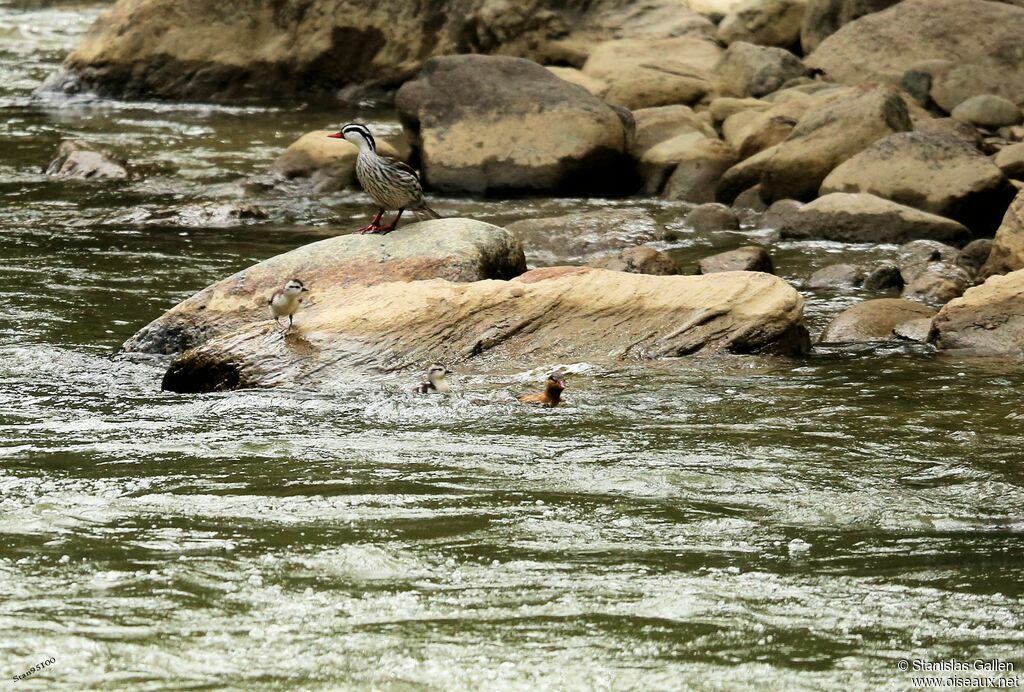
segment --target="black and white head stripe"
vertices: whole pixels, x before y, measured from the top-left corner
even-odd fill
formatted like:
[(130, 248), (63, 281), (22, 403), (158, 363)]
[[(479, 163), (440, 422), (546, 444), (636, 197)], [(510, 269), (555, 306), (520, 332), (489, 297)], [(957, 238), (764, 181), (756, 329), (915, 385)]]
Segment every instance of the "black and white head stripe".
[(298, 288), (300, 289), (304, 287), (304, 285), (301, 280), (297, 279), (292, 279), (294, 280), (289, 281), (286, 287), (291, 288)]
[(343, 126), (341, 130), (343, 135), (358, 134), (364, 137), (374, 151), (376, 150), (375, 140), (368, 128), (361, 124), (351, 123)]

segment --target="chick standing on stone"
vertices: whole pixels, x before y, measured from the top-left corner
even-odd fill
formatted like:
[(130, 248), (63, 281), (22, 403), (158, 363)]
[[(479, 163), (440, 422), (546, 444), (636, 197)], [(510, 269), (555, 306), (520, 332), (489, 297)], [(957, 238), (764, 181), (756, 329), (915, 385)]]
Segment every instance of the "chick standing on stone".
[(268, 301), (271, 312), (276, 322), (280, 325), (279, 319), (284, 316), (288, 316), (289, 322), (286, 332), (292, 329), (293, 317), (300, 307), (302, 300), (302, 294), (310, 291), (299, 279), (293, 279), (272, 294)]
[(452, 372), (440, 364), (434, 363), (427, 369), (426, 380), (416, 387), (414, 391), (422, 394), (435, 393), (445, 393), (450, 391), (450, 386), (445, 377)]
[[(442, 218), (424, 202), (421, 183), (415, 170), (406, 164), (377, 154), (375, 141), (368, 128), (360, 124), (345, 124), (339, 132), (327, 136), (346, 140), (358, 146), (359, 152), (356, 161), (356, 176), (364, 190), (373, 198), (379, 208), (369, 225), (359, 230), (359, 233), (387, 233), (394, 230), (406, 207), (421, 216), (429, 218)], [(394, 210), (399, 213), (388, 227), (379, 225), (384, 212)]]
[(516, 399), (521, 403), (539, 405), (547, 407), (555, 407), (559, 405), (562, 392), (565, 387), (565, 382), (564, 378), (561, 374), (556, 372), (549, 375), (546, 381), (544, 391), (537, 393), (520, 395)]

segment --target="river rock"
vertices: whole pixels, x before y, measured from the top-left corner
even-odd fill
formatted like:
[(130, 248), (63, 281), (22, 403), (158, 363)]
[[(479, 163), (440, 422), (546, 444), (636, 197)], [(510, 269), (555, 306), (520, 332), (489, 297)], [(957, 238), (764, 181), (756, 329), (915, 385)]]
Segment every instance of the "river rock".
[(993, 161), (1008, 178), (1024, 181), (1024, 143), (1018, 143), (1004, 147), (994, 156)]
[(759, 45), (791, 48), (799, 43), (800, 31), (807, 0), (745, 0), (738, 4), (723, 18), (718, 29), (718, 38), (728, 45), (738, 41), (743, 41)]
[(993, 240), (986, 238), (980, 238), (970, 242), (961, 250), (956, 259), (956, 264), (966, 270), (972, 275), (977, 275), (988, 259), (991, 253), (993, 245)]
[(804, 55), (812, 53), (824, 39), (834, 33), (841, 27), (862, 16), (885, 9), (895, 4), (901, 0), (808, 0), (801, 27), (801, 44)]
[(955, 263), (959, 257), (960, 251), (955, 247), (938, 241), (926, 239), (921, 239), (905, 243), (899, 248), (898, 259), (901, 275), (906, 283), (911, 283), (929, 264), (937, 262)]
[(894, 338), (893, 330), (901, 324), (911, 320), (933, 317), (937, 312), (929, 306), (903, 299), (883, 298), (864, 301), (840, 313), (828, 324), (821, 336), (820, 342), (828, 343), (887, 341)]
[(863, 284), (865, 290), (876, 292), (901, 291), (904, 286), (904, 282), (899, 268), (895, 263), (889, 262), (882, 262), (873, 268), (865, 277)]
[(657, 39), (624, 39), (605, 42), (595, 47), (582, 69), (587, 75), (607, 82), (610, 86), (604, 97), (608, 103), (623, 106), (631, 110), (674, 104), (694, 104), (712, 90), (711, 72), (722, 55), (722, 49), (710, 38), (699, 36), (682, 36), (677, 38)]
[(657, 145), (681, 135), (695, 133), (707, 138), (718, 138), (715, 129), (689, 107), (680, 105), (672, 105), (635, 110), (632, 113), (635, 125), (634, 135), (630, 147), (630, 155), (639, 160), (646, 151)]
[(963, 294), (971, 284), (971, 278), (967, 271), (957, 265), (947, 262), (932, 262), (922, 267), (906, 285), (901, 296), (907, 299), (935, 305), (941, 305)]
[(768, 109), (772, 104), (757, 98), (738, 98), (721, 96), (713, 99), (709, 104), (708, 111), (714, 123), (722, 123), (733, 115), (750, 110), (758, 111)]
[(582, 87), (596, 97), (601, 98), (605, 95), (609, 88), (609, 84), (603, 80), (598, 79), (587, 75), (577, 68), (560, 66), (547, 66), (546, 69), (559, 78), (568, 82)]
[(123, 180), (128, 178), (129, 174), (125, 164), (114, 160), (109, 154), (89, 143), (81, 140), (65, 140), (59, 146), (55, 157), (45, 168), (45, 175), (57, 178), (85, 180)]
[(781, 48), (759, 46), (743, 41), (736, 41), (730, 45), (712, 71), (712, 75), (719, 94), (736, 97), (760, 97), (776, 91), (789, 81), (795, 78), (807, 75), (807, 70), (799, 59), (791, 53)]
[(285, 385), (309, 388), (338, 386), (355, 374), (383, 370), (420, 369), (425, 362), (459, 363), (479, 359), (483, 362), (585, 360), (589, 362), (659, 358), (695, 354), (771, 352), (800, 353), (808, 348), (801, 295), (778, 277), (748, 271), (707, 276), (651, 276), (579, 267), (556, 267), (531, 271), (515, 280), (460, 283), (438, 280), (345, 287), (337, 282), (318, 289), (315, 302), (297, 316), (292, 333), (284, 337), (268, 323), (254, 323), (185, 352), (172, 363), (163, 379), (163, 388), (177, 393)]
[(821, 195), (836, 192), (866, 192), (925, 211), (956, 219), (978, 233), (990, 233), (995, 230), (1012, 196), (1012, 191), (1005, 176), (991, 160), (959, 139), (936, 133), (906, 132), (891, 135), (877, 142), (836, 168), (821, 184)]
[(905, 321), (897, 325), (893, 329), (893, 335), (904, 340), (926, 343), (929, 341), (933, 326), (933, 318), (918, 318)]
[(653, 275), (673, 275), (677, 273), (675, 262), (667, 254), (646, 246), (639, 246), (627, 249), (615, 254), (595, 259), (589, 262), (587, 266), (614, 271)]
[(865, 274), (863, 267), (853, 264), (840, 263), (826, 266), (814, 272), (808, 279), (807, 286), (813, 289), (824, 289), (849, 288), (861, 286), (864, 282)]
[(983, 94), (968, 98), (955, 107), (951, 113), (952, 117), (962, 122), (981, 127), (994, 128), (1016, 125), (1021, 122), (1022, 113), (1015, 103), (1005, 98), (991, 94)]
[(1024, 269), (1024, 190), (1018, 192), (1006, 213), (995, 236), (990, 255), (979, 272), (979, 277), (983, 279), (993, 275), (1006, 273)]
[(770, 274), (774, 273), (773, 263), (770, 255), (765, 248), (758, 246), (745, 246), (736, 249), (720, 253), (701, 259), (699, 263), (699, 270), (701, 274), (709, 274), (738, 271), (761, 272)]
[(694, 230), (700, 232), (709, 232), (727, 230), (738, 230), (740, 226), (738, 215), (730, 208), (719, 203), (705, 203), (694, 208), (686, 215), (685, 224)]
[(780, 219), (775, 226), (784, 238), (821, 239), (846, 242), (901, 243), (922, 238), (934, 239), (961, 244), (970, 240), (970, 232), (958, 222), (868, 194), (831, 193), (814, 200)]
[(982, 284), (969, 289), (962, 296), (947, 303), (939, 312), (935, 319), (933, 336), (937, 348), (948, 350), (961, 350), (984, 355), (999, 355), (1020, 358), (1024, 355), (1024, 270), (1017, 270), (1008, 274), (992, 276)]
[(675, 164), (661, 192), (661, 197), (665, 199), (698, 203), (711, 202), (715, 200), (717, 187), (723, 174), (737, 162), (736, 152), (726, 143), (716, 139), (704, 138), (678, 137), (648, 151), (645, 160), (650, 161), (656, 153)]
[(589, 212), (578, 212), (556, 217), (526, 219), (507, 224), (506, 229), (524, 244), (531, 262), (555, 263), (561, 261), (586, 261), (596, 255), (636, 246), (662, 238), (663, 234), (654, 218), (641, 208), (604, 208)]
[(483, 193), (497, 191), (543, 191), (551, 193), (620, 195), (634, 192), (639, 186), (626, 151), (633, 126), (632, 117), (573, 85), (567, 83), (533, 62), (516, 58), (475, 55), (461, 55), (429, 59), (417, 78), (398, 90), (396, 104), (414, 148), (419, 149), (425, 181), (438, 190)]
[(1019, 49), (1024, 29), (1024, 8), (985, 0), (904, 0), (885, 10), (864, 16), (844, 26), (823, 41), (805, 61), (809, 67), (823, 71), (829, 79), (849, 84), (883, 80), (898, 84), (904, 72), (926, 62), (932, 82), (930, 97), (948, 113), (966, 99), (979, 94), (993, 94), (1016, 101), (1024, 91), (1024, 56)]
[[(288, 147), (274, 162), (272, 170), (288, 179), (303, 178), (310, 178), (320, 191), (339, 190), (356, 184), (355, 164), (359, 149), (348, 141), (327, 137), (335, 131), (325, 130), (316, 130), (302, 136)], [(376, 137), (378, 153), (400, 160), (402, 159), (397, 150), (390, 144)]]
[(317, 303), (322, 294), (338, 287), (439, 278), (464, 282), (486, 279), (509, 279), (527, 270), (522, 245), (506, 229), (470, 219), (448, 218), (406, 225), (387, 235), (344, 235), (312, 243), (261, 262), (205, 289), (187, 299), (135, 334), (122, 347), (125, 352), (172, 354), (194, 347), (213, 337), (233, 331), (253, 323), (266, 323), (270, 318), (267, 306), (268, 296), (290, 278), (300, 278), (311, 290), (309, 303)]
[(732, 204), (733, 209), (743, 210), (747, 212), (762, 213), (766, 212), (769, 207), (762, 199), (759, 186), (753, 186), (737, 195)]
[(761, 175), (762, 193), (767, 201), (789, 198), (803, 200), (815, 199), (822, 181), (833, 169), (879, 140), (893, 133), (909, 130), (911, 126), (906, 103), (895, 88), (875, 84), (850, 90), (805, 113), (784, 142), (760, 153), (773, 152), (765, 160)]

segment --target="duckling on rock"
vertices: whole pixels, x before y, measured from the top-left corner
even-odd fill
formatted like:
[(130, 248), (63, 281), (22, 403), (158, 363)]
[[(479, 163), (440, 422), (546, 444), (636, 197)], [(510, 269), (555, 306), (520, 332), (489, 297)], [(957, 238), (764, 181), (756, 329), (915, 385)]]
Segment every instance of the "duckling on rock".
[(543, 392), (528, 394), (524, 394), (517, 397), (517, 401), (521, 403), (545, 406), (546, 407), (555, 407), (559, 405), (562, 392), (566, 386), (564, 376), (557, 372), (550, 374), (545, 383), (545, 388)]
[(302, 302), (302, 294), (309, 292), (300, 279), (292, 279), (281, 288), (275, 291), (268, 300), (271, 313), (278, 325), (281, 317), (288, 316), (289, 322), (286, 332), (291, 330), (293, 322), (293, 317), (300, 307)]

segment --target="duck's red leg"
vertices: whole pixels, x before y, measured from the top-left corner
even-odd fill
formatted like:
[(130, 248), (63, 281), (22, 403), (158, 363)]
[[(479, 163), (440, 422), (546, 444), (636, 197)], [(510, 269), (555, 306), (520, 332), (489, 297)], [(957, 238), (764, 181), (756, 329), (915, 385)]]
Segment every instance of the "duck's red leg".
[(374, 233), (382, 230), (379, 224), (382, 216), (385, 210), (381, 207), (375, 216), (374, 216), (369, 225), (358, 230), (358, 233), (363, 234), (368, 233)]
[(380, 231), (383, 234), (393, 231), (396, 227), (400, 218), (404, 212), (404, 208), (400, 208), (395, 218), (390, 225), (381, 228)]

